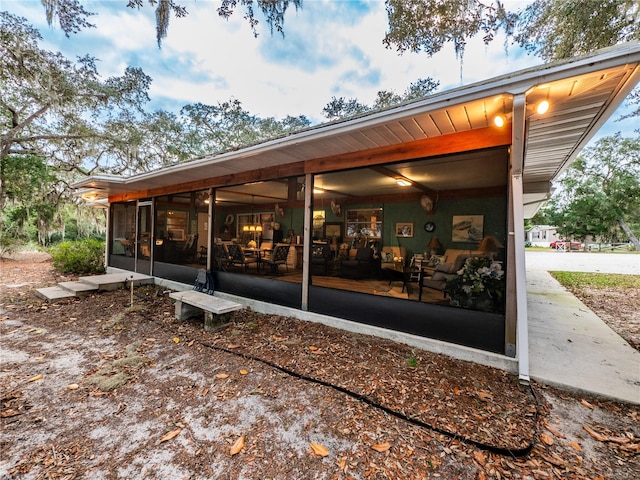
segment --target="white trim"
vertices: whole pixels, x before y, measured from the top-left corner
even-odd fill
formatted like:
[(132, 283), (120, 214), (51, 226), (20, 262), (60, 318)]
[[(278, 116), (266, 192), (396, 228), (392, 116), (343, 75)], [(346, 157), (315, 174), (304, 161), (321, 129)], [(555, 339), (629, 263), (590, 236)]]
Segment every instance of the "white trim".
[(514, 235), (515, 264), (516, 286), (517, 320), (517, 346), (518, 372), (520, 381), (529, 382), (529, 351), (528, 328), (527, 295), (526, 297), (526, 269), (524, 239), (524, 219), (522, 203), (522, 178), (521, 174), (513, 174), (511, 181), (511, 187), (513, 194), (513, 212), (514, 232), (509, 232), (510, 235)]

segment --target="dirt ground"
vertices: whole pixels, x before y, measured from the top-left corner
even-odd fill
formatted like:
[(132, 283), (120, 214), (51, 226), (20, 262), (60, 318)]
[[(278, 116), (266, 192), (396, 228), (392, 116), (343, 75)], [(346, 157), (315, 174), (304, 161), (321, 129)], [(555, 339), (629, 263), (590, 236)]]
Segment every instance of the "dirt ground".
[[(132, 308), (129, 292), (123, 290), (48, 304), (36, 298), (32, 289), (62, 280), (46, 257), (34, 254), (0, 261), (0, 478), (57, 479), (169, 478), (174, 479), (434, 479), (633, 479), (640, 470), (640, 407), (588, 398), (534, 384), (531, 388), (519, 385), (516, 377), (497, 370), (422, 351), (383, 339), (348, 333), (321, 325), (244, 310), (236, 313), (229, 325), (213, 333), (203, 332), (202, 321), (176, 322), (168, 292), (158, 287), (137, 287)], [(634, 298), (623, 294), (612, 304), (619, 307)], [(596, 302), (591, 307), (612, 310), (609, 304)]]

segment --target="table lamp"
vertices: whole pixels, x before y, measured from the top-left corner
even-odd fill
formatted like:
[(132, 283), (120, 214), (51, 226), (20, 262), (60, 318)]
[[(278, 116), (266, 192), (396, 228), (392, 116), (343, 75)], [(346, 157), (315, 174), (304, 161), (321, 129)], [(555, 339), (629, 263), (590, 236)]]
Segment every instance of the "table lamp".
[(431, 237), (431, 238), (427, 246), (427, 248), (430, 254), (429, 257), (431, 257), (437, 254), (442, 248), (442, 246), (437, 237)]
[(480, 243), (477, 250), (484, 253), (493, 260), (495, 258), (497, 251), (503, 247), (502, 243), (494, 236), (485, 236)]

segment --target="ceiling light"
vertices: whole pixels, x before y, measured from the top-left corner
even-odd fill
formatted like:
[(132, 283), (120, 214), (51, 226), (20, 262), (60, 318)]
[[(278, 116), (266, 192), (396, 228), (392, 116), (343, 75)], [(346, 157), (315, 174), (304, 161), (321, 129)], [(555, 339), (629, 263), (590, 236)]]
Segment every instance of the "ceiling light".
[(496, 115), (494, 118), (494, 122), (495, 126), (499, 127), (499, 128), (503, 127), (505, 123), (505, 119), (504, 116), (500, 115)]
[(398, 185), (404, 187), (411, 186), (411, 182), (406, 179), (402, 178), (396, 178), (395, 180)]
[(537, 104), (536, 111), (539, 114), (543, 114), (547, 112), (549, 108), (550, 105), (548, 100), (544, 100)]

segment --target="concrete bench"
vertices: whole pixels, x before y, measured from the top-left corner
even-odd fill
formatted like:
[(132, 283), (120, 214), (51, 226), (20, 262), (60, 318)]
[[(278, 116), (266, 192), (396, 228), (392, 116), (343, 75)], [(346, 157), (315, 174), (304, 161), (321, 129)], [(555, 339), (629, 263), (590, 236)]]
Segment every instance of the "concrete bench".
[(183, 321), (204, 312), (204, 327), (205, 331), (212, 331), (227, 321), (229, 313), (244, 308), (241, 304), (204, 293), (196, 291), (185, 291), (181, 292), (172, 292), (169, 297), (176, 300), (175, 309), (175, 316), (177, 320)]

